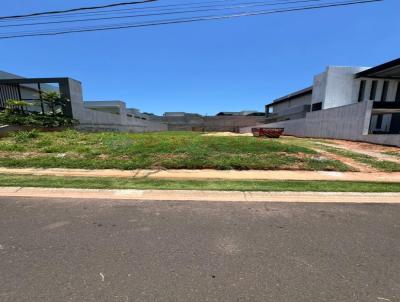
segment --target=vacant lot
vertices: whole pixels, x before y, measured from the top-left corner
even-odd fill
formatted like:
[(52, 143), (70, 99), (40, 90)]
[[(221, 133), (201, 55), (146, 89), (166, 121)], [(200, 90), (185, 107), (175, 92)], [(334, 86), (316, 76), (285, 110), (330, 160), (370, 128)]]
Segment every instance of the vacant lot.
[[(160, 169), (215, 169), (224, 170), (228, 169), (247, 170), (251, 169), (264, 170), (275, 170), (279, 169), (294, 170), (351, 171), (373, 172), (378, 171), (392, 172), (400, 171), (400, 163), (397, 156), (385, 154), (394, 159), (392, 161), (356, 152), (350, 148), (345, 148), (337, 142), (326, 140), (303, 139), (287, 137), (276, 140), (243, 136), (220, 136), (189, 132), (172, 132), (139, 134), (117, 133), (87, 133), (68, 130), (60, 132), (19, 132), (0, 140), (0, 166), (9, 167), (73, 168), (100, 169), (104, 168), (127, 169), (155, 168)], [(397, 152), (392, 147), (390, 152)]]
[(272, 169), (349, 171), (351, 168), (337, 160), (322, 157), (315, 151), (310, 148), (295, 143), (251, 137), (222, 137), (204, 136), (198, 133), (184, 132), (153, 133), (139, 134), (115, 133), (86, 133), (69, 130), (64, 132), (31, 133), (21, 132), (0, 140), (0, 165), (8, 167), (52, 167), (75, 168), (105, 168), (128, 169), (149, 168), (184, 169), (258, 169), (265, 170)]

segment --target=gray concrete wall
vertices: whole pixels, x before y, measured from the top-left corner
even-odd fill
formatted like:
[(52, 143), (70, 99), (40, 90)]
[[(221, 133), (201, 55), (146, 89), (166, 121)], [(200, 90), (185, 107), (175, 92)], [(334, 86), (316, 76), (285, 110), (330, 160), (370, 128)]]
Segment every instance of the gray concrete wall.
[(73, 118), (77, 118), (80, 122), (77, 128), (82, 130), (99, 131), (112, 131), (135, 132), (150, 132), (167, 131), (167, 125), (160, 122), (143, 120), (115, 114), (93, 110), (86, 108), (82, 107), (78, 113), (74, 112), (79, 116)]
[[(304, 119), (293, 120), (267, 124), (258, 124), (257, 126), (285, 128), (285, 134), (302, 137), (323, 138), (342, 139), (356, 141), (361, 141), (387, 145), (400, 146), (400, 135), (388, 135), (368, 134), (373, 102), (369, 101), (359, 103), (308, 113)], [(240, 129), (241, 133), (251, 132), (251, 126)]]
[(355, 74), (367, 69), (363, 67), (343, 67), (329, 66), (324, 73), (319, 74), (314, 77), (313, 89), (312, 104), (322, 102), (322, 108), (326, 109), (338, 107), (352, 104), (358, 101), (355, 96), (356, 91), (358, 92), (359, 83), (354, 78)]
[(169, 131), (219, 131), (238, 132), (240, 128), (264, 122), (266, 117), (260, 116), (224, 116), (202, 117), (191, 116), (177, 117), (169, 117), (153, 117), (151, 118), (159, 122), (166, 123)]
[(82, 96), (82, 90), (81, 83), (75, 80), (69, 79), (69, 87), (70, 95), (68, 97), (71, 102), (72, 112), (73, 118), (80, 122), (76, 129), (92, 131), (114, 131), (137, 132), (148, 132), (167, 131), (167, 126), (160, 122), (143, 120), (132, 117), (128, 117), (126, 114), (126, 108), (124, 107), (120, 115), (104, 112), (89, 109), (84, 107), (84, 104)]
[(328, 67), (326, 73), (327, 71), (327, 84), (325, 93), (325, 97), (322, 108), (326, 109), (348, 105), (358, 102), (353, 100), (353, 92), (356, 87), (354, 79), (355, 74), (364, 70), (363, 68), (355, 67)]
[(273, 113), (279, 113), (288, 109), (289, 109), (306, 105), (310, 105), (311, 103), (312, 93), (309, 93), (309, 94), (294, 98), (290, 100), (274, 105), (272, 105), (273, 111)]
[(255, 127), (259, 127), (280, 128), (285, 128), (285, 135), (290, 135), (302, 137), (306, 136), (306, 130), (305, 123), (306, 125), (306, 120), (307, 119), (303, 118), (302, 119), (290, 120), (272, 123), (266, 124), (258, 124), (247, 127), (244, 127), (240, 129), (240, 133), (251, 133), (251, 129)]
[(268, 115), (267, 119), (266, 120), (267, 123), (271, 122), (275, 122), (289, 120), (299, 119), (304, 118), (311, 108), (310, 105), (304, 105), (300, 106), (289, 108), (285, 110), (281, 110), (278, 115), (272, 114)]

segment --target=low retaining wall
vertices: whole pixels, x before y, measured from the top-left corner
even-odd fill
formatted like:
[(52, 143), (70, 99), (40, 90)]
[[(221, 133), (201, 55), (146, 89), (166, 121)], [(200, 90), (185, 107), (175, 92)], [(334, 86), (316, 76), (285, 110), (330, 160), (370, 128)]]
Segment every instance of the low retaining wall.
[(81, 103), (75, 103), (73, 106), (73, 115), (74, 119), (79, 120), (79, 125), (75, 127), (80, 130), (95, 131), (139, 132), (152, 132), (167, 131), (167, 125), (156, 121), (148, 120), (144, 120), (126, 116), (105, 112), (98, 111), (86, 108)]
[(149, 122), (142, 125), (132, 125), (110, 124), (98, 124), (86, 123), (77, 125), (75, 128), (79, 130), (98, 132), (103, 131), (126, 132), (142, 133), (147, 132), (156, 132), (167, 131), (167, 125)]
[[(373, 102), (362, 102), (360, 103), (308, 113), (305, 118), (301, 119), (285, 121), (267, 124), (259, 124), (256, 126), (267, 127), (276, 127), (285, 128), (285, 134), (302, 137), (323, 138), (340, 139), (367, 142), (386, 145), (400, 146), (400, 135), (368, 134)], [(240, 128), (240, 132), (245, 133), (251, 132), (251, 127)]]
[(202, 117), (190, 117), (185, 116), (181, 117), (158, 117), (154, 118), (156, 121), (167, 124), (169, 131), (190, 131), (225, 132), (239, 132), (240, 128), (264, 122), (266, 117), (262, 116), (224, 116)]

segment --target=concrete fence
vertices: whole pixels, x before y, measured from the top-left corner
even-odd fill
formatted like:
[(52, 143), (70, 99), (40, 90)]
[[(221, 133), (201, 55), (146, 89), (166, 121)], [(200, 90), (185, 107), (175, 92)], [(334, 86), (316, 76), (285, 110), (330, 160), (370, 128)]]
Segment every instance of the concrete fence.
[(149, 120), (144, 120), (137, 118), (128, 116), (125, 108), (118, 114), (108, 112), (104, 112), (91, 109), (85, 107), (82, 96), (82, 88), (80, 82), (69, 79), (69, 98), (71, 101), (72, 114), (73, 118), (79, 121), (79, 125), (75, 128), (82, 130), (95, 131), (113, 131), (136, 132), (150, 132), (165, 131), (167, 130), (167, 126), (161, 122)]
[[(364, 101), (364, 102), (313, 112), (307, 113), (305, 118), (266, 124), (258, 124), (259, 127), (276, 127), (285, 128), (285, 134), (302, 137), (320, 138), (343, 139), (347, 140), (368, 142), (387, 145), (400, 146), (400, 134), (369, 134), (369, 127), (373, 103), (372, 101)], [(240, 128), (240, 132), (245, 133), (251, 132), (251, 127)]]
[(154, 120), (163, 123), (167, 124), (169, 131), (207, 131), (211, 132), (215, 131), (232, 132), (239, 132), (240, 128), (264, 122), (265, 120), (265, 116), (214, 116), (210, 117), (192, 116), (180, 116), (176, 117), (155, 117)]

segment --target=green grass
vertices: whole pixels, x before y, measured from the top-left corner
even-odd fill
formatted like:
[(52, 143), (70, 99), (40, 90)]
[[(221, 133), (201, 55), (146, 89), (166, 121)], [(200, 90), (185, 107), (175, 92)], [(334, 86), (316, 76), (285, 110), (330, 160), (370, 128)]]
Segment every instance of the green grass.
[(11, 167), (66, 168), (77, 168), (98, 169), (111, 168), (128, 170), (132, 169), (155, 168), (178, 169), (216, 169), (225, 170), (229, 169), (246, 170), (250, 169), (269, 170), (283, 169), (296, 170), (313, 170), (348, 171), (349, 167), (338, 161), (318, 158), (318, 153), (309, 148), (276, 140), (250, 137), (223, 137), (203, 136), (199, 133), (187, 132), (171, 132), (138, 134), (120, 133), (88, 133), (69, 130), (59, 132), (35, 133), (35, 135), (14, 135), (0, 140), (0, 166)]
[(336, 154), (350, 158), (358, 162), (366, 164), (381, 171), (388, 172), (400, 172), (400, 164), (395, 162), (383, 160), (379, 160), (374, 157), (366, 155), (345, 150), (326, 146), (321, 146), (321, 149), (328, 151), (328, 152)]
[(47, 176), (0, 175), (0, 184), (4, 187), (10, 186), (25, 187), (73, 188), (96, 189), (147, 189), (170, 190), (213, 190), (236, 191), (254, 191), (275, 192), (284, 191), (301, 192), (305, 191), (314, 192), (400, 192), (400, 183), (379, 183), (357, 182), (327, 181), (237, 181), (213, 180), (182, 180), (152, 179), (142, 178), (138, 179), (116, 178), (53, 177)]

